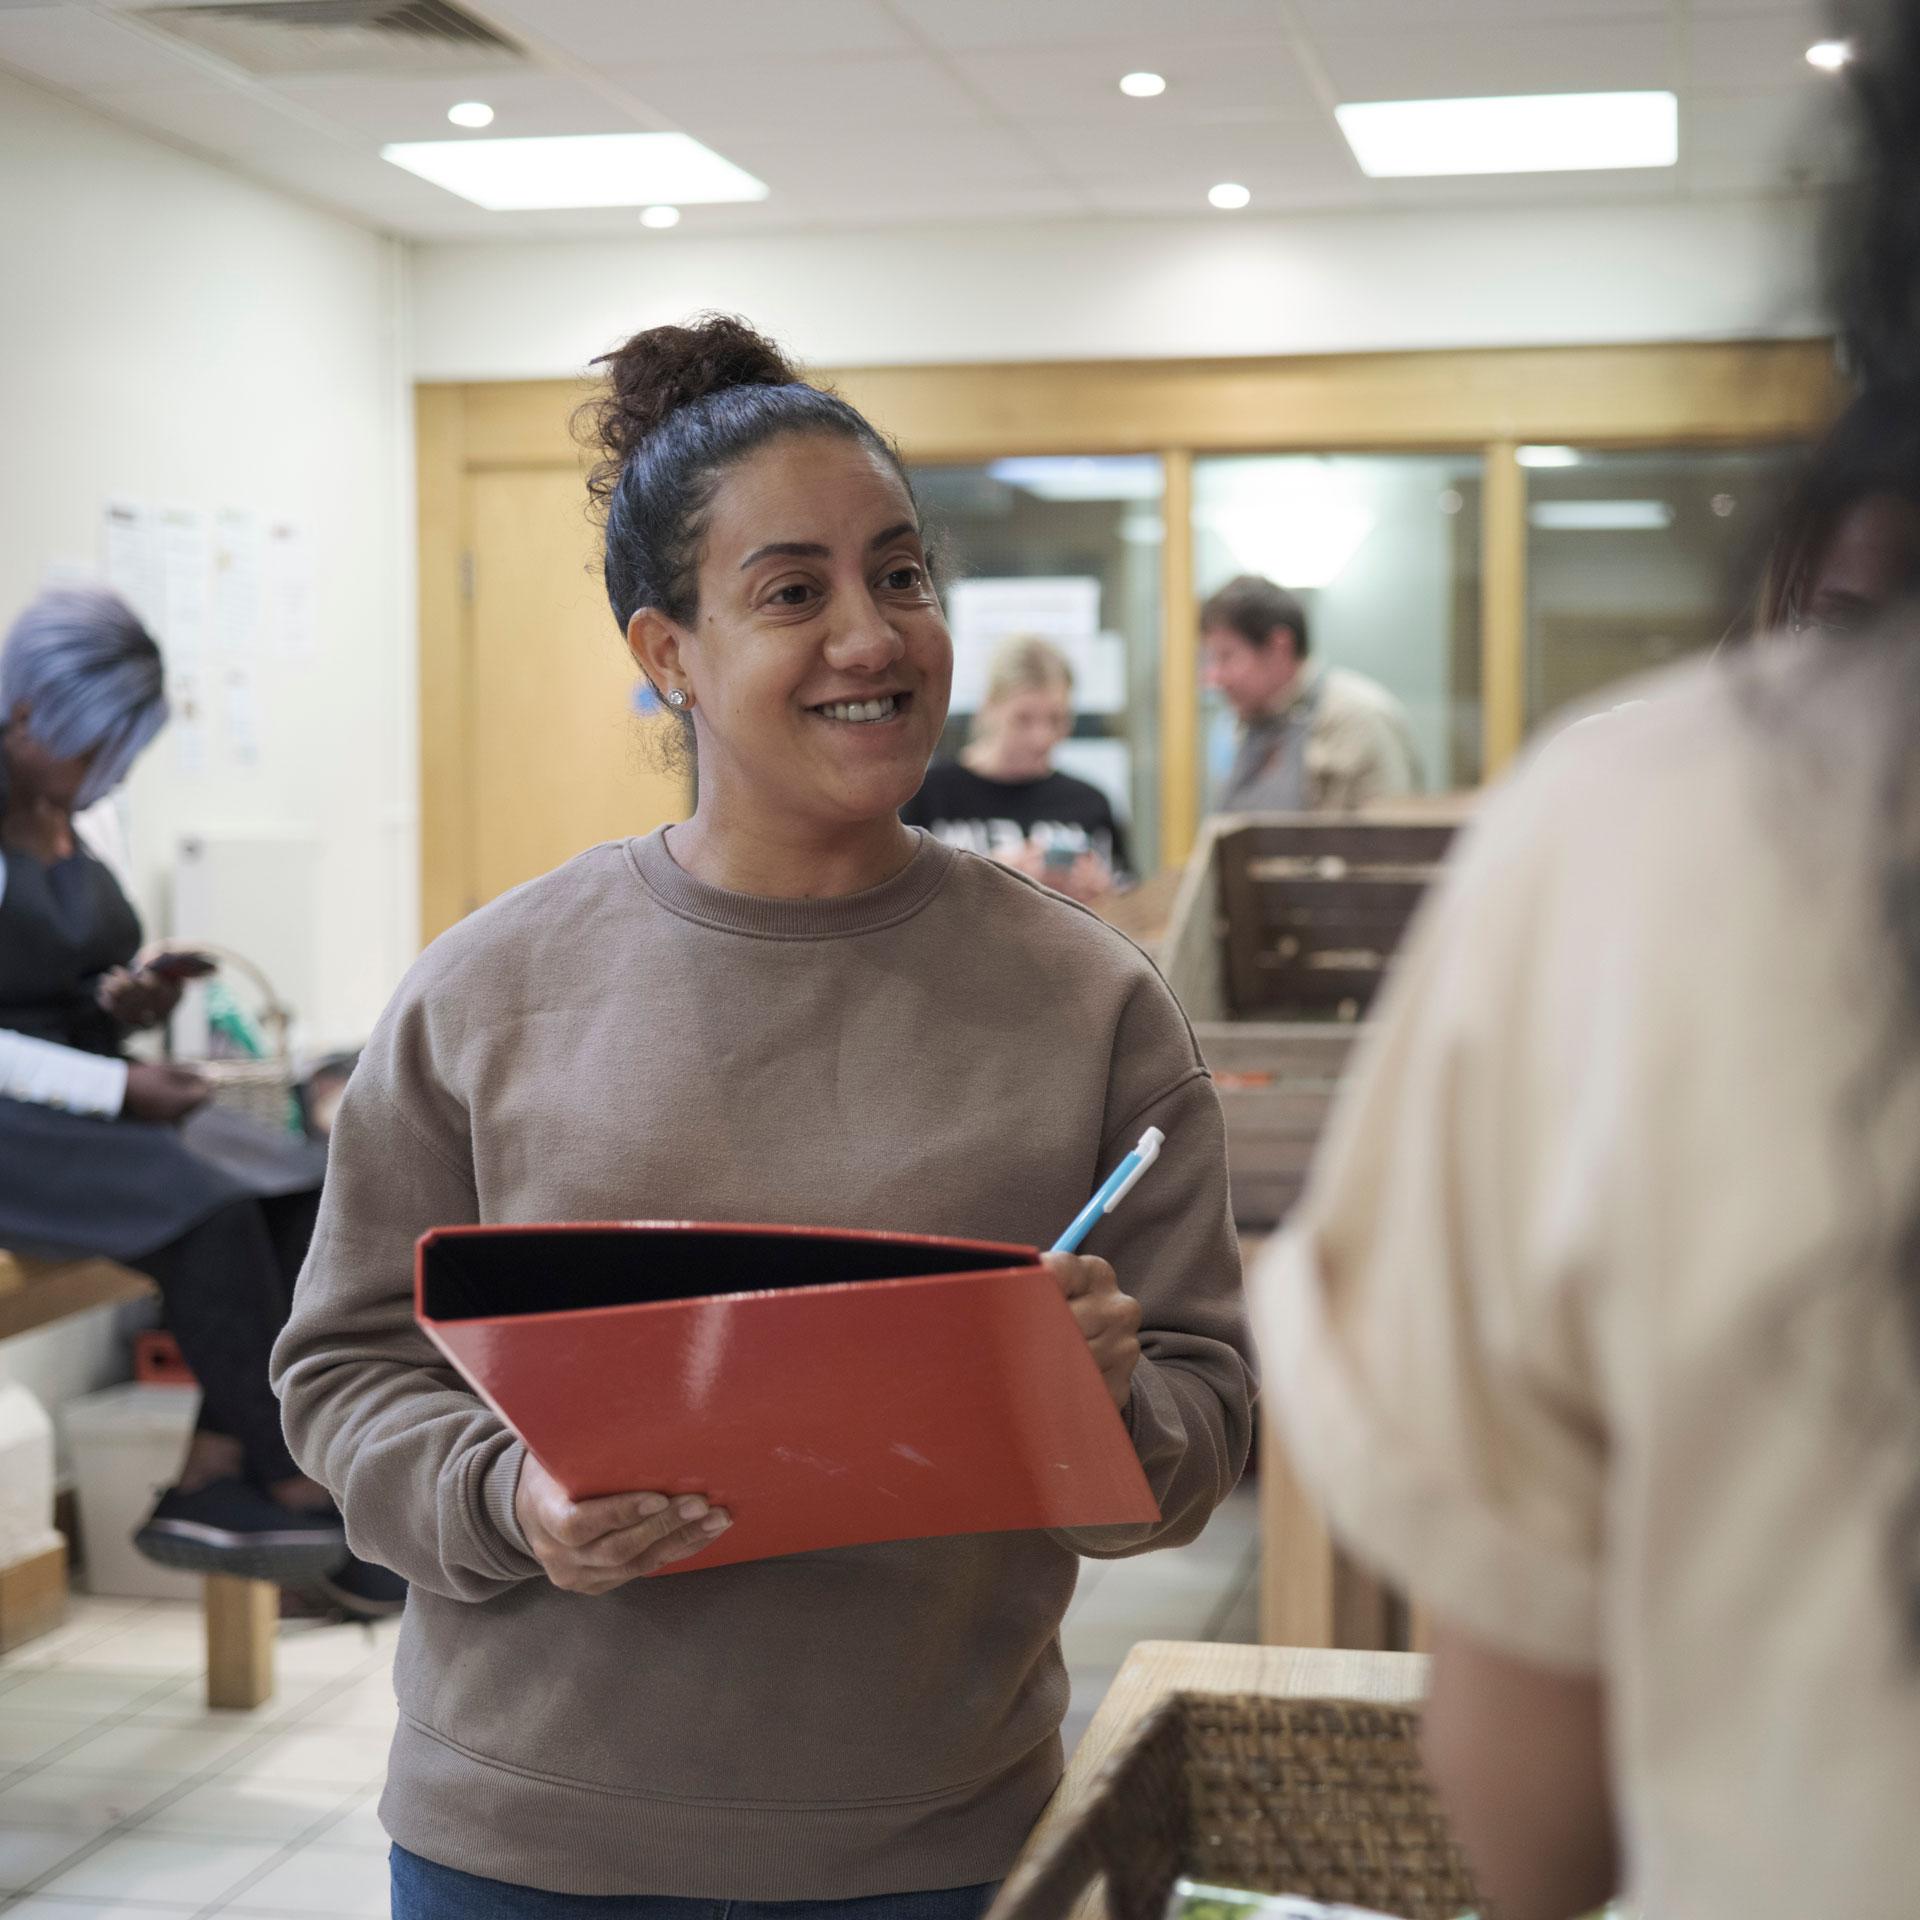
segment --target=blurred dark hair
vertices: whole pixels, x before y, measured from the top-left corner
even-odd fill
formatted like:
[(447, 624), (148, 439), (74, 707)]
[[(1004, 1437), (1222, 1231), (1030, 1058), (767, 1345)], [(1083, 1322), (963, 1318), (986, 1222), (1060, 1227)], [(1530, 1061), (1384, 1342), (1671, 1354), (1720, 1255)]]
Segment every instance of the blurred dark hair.
[(1855, 54), (1842, 73), (1850, 164), (1822, 222), (1823, 273), (1840, 362), (1859, 387), (1859, 396), (1814, 451), (1783, 514), (1755, 607), (1755, 631), (1780, 632), (1801, 608), (1839, 522), (1852, 507), (1879, 494), (1920, 502), (1920, 90), (1920, 8), (1910, 0), (1836, 0), (1833, 25)]
[[(1853, 43), (1854, 57), (1844, 72), (1853, 163), (1826, 223), (1826, 275), (1842, 356), (1863, 390), (1821, 449), (1807, 484), (1784, 526), (1775, 577), (1789, 594), (1805, 581), (1839, 512), (1874, 493), (1920, 496), (1920, 0), (1851, 0), (1839, 8), (1836, 26)], [(1866, 713), (1860, 747), (1886, 769), (1875, 783), (1874, 817), (1865, 824), (1897, 996), (1893, 1033), (1871, 1064), (1885, 1089), (1895, 1088), (1920, 1069), (1920, 754), (1920, 655), (1899, 650), (1896, 672)], [(1920, 1459), (1913, 1490), (1896, 1517), (1891, 1556), (1911, 1649), (1920, 1660)], [(1915, 1381), (1920, 1384), (1920, 1161), (1904, 1221), (1895, 1234), (1894, 1267)], [(1914, 632), (1914, 610), (1909, 606), (1895, 632)]]
[(1207, 599), (1200, 608), (1200, 629), (1227, 628), (1237, 633), (1257, 649), (1267, 649), (1277, 628), (1288, 628), (1295, 636), (1297, 657), (1304, 660), (1310, 652), (1308, 619), (1303, 605), (1295, 595), (1267, 578), (1251, 574), (1238, 576)]
[[(1920, 387), (1880, 386), (1860, 394), (1816, 448), (1786, 504), (1770, 550), (1755, 609), (1754, 632), (1777, 633), (1795, 623), (1839, 524), (1850, 510), (1869, 498), (1888, 495), (1920, 503)], [(1920, 172), (1916, 172), (1916, 194), (1920, 196)]]

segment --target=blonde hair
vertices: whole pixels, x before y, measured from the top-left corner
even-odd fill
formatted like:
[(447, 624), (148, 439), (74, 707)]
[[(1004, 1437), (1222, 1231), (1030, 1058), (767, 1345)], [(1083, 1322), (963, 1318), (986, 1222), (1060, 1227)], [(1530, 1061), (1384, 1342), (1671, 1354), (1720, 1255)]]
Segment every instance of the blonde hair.
[(1036, 635), (1014, 635), (1001, 642), (992, 659), (980, 712), (975, 716), (971, 736), (979, 739), (981, 717), (990, 709), (1021, 692), (1062, 690), (1071, 697), (1074, 681), (1072, 666), (1064, 653), (1050, 641)]

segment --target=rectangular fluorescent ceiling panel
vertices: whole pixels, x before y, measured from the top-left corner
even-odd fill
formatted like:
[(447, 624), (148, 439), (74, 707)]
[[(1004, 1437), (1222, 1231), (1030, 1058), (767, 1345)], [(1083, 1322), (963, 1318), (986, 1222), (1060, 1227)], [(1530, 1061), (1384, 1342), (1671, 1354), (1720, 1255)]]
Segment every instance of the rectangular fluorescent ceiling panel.
[(488, 210), (510, 211), (758, 201), (769, 197), (767, 185), (695, 140), (679, 132), (457, 140), (387, 144), (381, 157)]
[(1645, 91), (1347, 104), (1335, 109), (1340, 126), (1365, 174), (1375, 178), (1424, 177), (1672, 167), (1678, 160), (1678, 102), (1671, 92)]
[(1529, 508), (1530, 523), (1540, 531), (1643, 532), (1665, 532), (1673, 526), (1676, 512), (1668, 502), (1656, 500), (1575, 501), (1541, 502)]

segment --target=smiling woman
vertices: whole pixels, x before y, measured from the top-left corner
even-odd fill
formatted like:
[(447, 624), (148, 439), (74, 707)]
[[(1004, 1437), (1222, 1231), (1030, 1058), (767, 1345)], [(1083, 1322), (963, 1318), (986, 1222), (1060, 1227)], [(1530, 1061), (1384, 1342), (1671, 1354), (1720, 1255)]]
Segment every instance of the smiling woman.
[[(433, 946), (390, 1006), (341, 1104), (316, 1248), (276, 1363), (291, 1441), (367, 1542), (411, 1575), (401, 1724), (384, 1801), (400, 1920), (600, 1912), (611, 1895), (740, 1903), (814, 1902), (818, 1919), (975, 1920), (1057, 1782), (1067, 1685), (1057, 1637), (1081, 1555), (1112, 1557), (1191, 1540), (1245, 1464), (1252, 1398), (1219, 1104), (1178, 1006), (1141, 952), (1082, 908), (1000, 865), (901, 824), (946, 719), (952, 651), (908, 481), (886, 440), (738, 320), (643, 332), (612, 356), (595, 425), (611, 610), (639, 669), (690, 733), (700, 778), (691, 820), (593, 849), (475, 913)], [(1046, 1257), (1162, 1513), (1144, 1526), (910, 1540), (650, 1577), (699, 1553), (732, 1523), (702, 1427), (656, 1485), (573, 1502), (494, 1414), (448, 1373), (412, 1318), (412, 1248), (423, 1230), (462, 1223), (666, 1219), (905, 1231), (1046, 1246), (1148, 1126), (1165, 1135), (1162, 1170), (1077, 1253)], [(884, 1407), (899, 1383), (831, 1360), (837, 1390)]]
[(905, 470), (895, 450), (845, 401), (806, 384), (771, 344), (739, 321), (716, 316), (693, 328), (653, 328), (608, 357), (609, 393), (590, 413), (605, 455), (590, 484), (606, 511), (606, 578), (611, 605), (639, 669), (690, 730), (702, 779), (696, 816), (673, 834), (675, 856), (698, 878), (775, 897), (849, 891), (881, 881), (910, 858), (914, 842), (891, 815), (916, 789), (945, 720), (953, 657)]

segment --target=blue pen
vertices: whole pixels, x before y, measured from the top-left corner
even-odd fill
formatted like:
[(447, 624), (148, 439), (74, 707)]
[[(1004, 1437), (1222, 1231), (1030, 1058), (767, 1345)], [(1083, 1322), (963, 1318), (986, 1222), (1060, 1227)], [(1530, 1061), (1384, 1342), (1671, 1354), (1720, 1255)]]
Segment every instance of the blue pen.
[(1165, 1137), (1159, 1128), (1149, 1128), (1132, 1151), (1120, 1163), (1053, 1247), (1052, 1252), (1074, 1252), (1100, 1219), (1112, 1213), (1157, 1159)]

